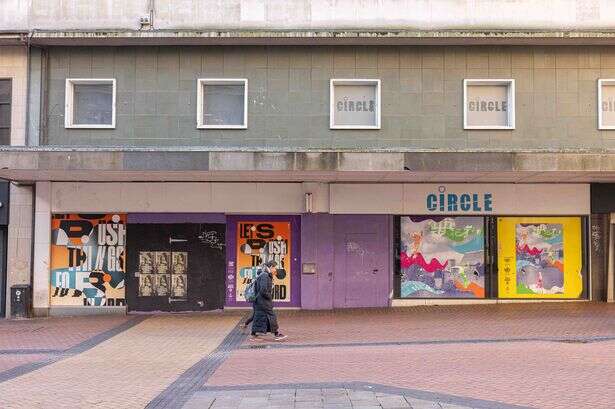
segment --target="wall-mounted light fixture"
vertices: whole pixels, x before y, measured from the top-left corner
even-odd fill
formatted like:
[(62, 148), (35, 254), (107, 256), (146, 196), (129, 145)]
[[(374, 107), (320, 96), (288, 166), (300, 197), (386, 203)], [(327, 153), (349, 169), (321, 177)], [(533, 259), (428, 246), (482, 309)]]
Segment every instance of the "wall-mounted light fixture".
[(308, 213), (313, 213), (313, 194), (311, 193), (305, 193), (305, 212)]

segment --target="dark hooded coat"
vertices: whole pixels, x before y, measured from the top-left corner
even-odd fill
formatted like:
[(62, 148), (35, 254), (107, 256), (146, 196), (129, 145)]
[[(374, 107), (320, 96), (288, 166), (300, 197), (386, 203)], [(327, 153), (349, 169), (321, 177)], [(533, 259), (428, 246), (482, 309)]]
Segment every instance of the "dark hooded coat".
[(278, 326), (277, 319), (273, 311), (272, 288), (272, 275), (270, 271), (265, 270), (256, 278), (256, 299), (254, 303), (254, 318), (252, 324), (252, 333), (263, 333), (270, 332), (274, 333), (278, 331)]

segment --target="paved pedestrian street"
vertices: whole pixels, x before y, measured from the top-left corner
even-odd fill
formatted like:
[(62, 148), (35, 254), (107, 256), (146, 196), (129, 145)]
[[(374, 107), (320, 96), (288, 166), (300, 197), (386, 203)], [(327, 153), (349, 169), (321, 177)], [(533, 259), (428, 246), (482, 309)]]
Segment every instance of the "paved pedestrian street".
[(280, 328), (290, 337), (281, 343), (269, 338), (253, 342), (239, 326), (243, 312), (226, 312), (33, 319), (22, 321), (0, 321), (0, 408), (179, 408), (238, 409), (275, 408), (526, 408), (615, 408), (615, 304), (573, 303), (513, 304), (473, 306), (447, 306), (331, 311), (283, 311), (279, 313)]

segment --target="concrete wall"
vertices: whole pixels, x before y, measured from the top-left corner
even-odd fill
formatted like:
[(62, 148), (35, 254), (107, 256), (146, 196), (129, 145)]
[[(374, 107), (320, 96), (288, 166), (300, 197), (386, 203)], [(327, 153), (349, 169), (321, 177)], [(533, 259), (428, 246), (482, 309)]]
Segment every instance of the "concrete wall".
[[(598, 29), (613, 28), (615, 24), (615, 4), (608, 0), (552, 0), (540, 2), (533, 0), (284, 0), (154, 0), (154, 27), (161, 29), (196, 29), (219, 28), (278, 29), (290, 28), (297, 29), (348, 28), (385, 29), (399, 28), (414, 29), (448, 29), (469, 28), (484, 29), (519, 28), (523, 29), (534, 28), (551, 30), (572, 29)], [(0, 28), (5, 29), (53, 29), (60, 30), (83, 29), (137, 29), (139, 18), (148, 14), (148, 0), (3, 0), (0, 10)]]
[[(11, 185), (10, 189), (8, 238), (7, 247), (7, 305), (6, 314), (10, 317), (10, 286), (17, 284), (27, 284), (30, 280), (32, 225), (32, 187)], [(25, 145), (27, 74), (27, 56), (25, 47), (0, 47), (0, 78), (8, 78), (12, 79), (11, 130), (11, 145)]]
[[(615, 48), (606, 47), (175, 47), (106, 48), (52, 48), (50, 52), (49, 116), (48, 143), (53, 145), (198, 146), (221, 148), (286, 149), (418, 148), (448, 150), (607, 149), (615, 148), (615, 131), (598, 131), (597, 126), (597, 78), (615, 78)], [(464, 78), (514, 78), (516, 82), (516, 130), (462, 130), (462, 82)], [(246, 77), (249, 81), (249, 117), (247, 130), (196, 130), (196, 79), (200, 77)], [(117, 127), (113, 130), (80, 130), (64, 128), (64, 107), (65, 81), (67, 77), (112, 77), (117, 79)], [(329, 78), (380, 78), (382, 82), (382, 130), (329, 130)]]
[(18, 284), (30, 284), (32, 256), (32, 234), (33, 212), (32, 192), (33, 188), (30, 186), (20, 186), (10, 185), (10, 215), (8, 232), (7, 253), (7, 272), (6, 317), (10, 316), (10, 286)]
[(51, 260), (50, 255), (51, 247), (51, 183), (47, 182), (40, 182), (36, 184), (34, 221), (35, 225), (34, 250), (32, 264), (33, 262), (33, 277), (32, 281), (34, 314), (44, 316), (48, 314), (50, 292), (50, 272)]
[(27, 61), (26, 48), (17, 46), (9, 46), (5, 47), (0, 47), (0, 79), (10, 78), (12, 82), (11, 145), (25, 145), (25, 139), (26, 98), (27, 88)]

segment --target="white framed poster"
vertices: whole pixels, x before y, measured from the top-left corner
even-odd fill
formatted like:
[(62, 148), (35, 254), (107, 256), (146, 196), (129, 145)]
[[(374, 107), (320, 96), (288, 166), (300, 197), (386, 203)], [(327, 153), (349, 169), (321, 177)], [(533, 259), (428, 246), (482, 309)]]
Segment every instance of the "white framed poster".
[(615, 79), (598, 79), (598, 128), (602, 130), (610, 130), (615, 129)]
[(380, 129), (381, 124), (380, 97), (380, 79), (330, 79), (330, 129)]
[(515, 129), (515, 84), (514, 79), (464, 79), (464, 129), (497, 129), (508, 130)]

